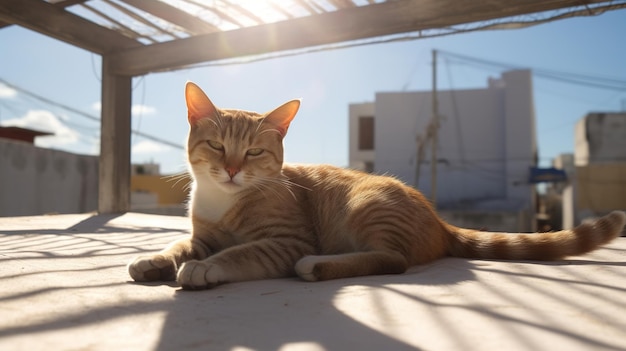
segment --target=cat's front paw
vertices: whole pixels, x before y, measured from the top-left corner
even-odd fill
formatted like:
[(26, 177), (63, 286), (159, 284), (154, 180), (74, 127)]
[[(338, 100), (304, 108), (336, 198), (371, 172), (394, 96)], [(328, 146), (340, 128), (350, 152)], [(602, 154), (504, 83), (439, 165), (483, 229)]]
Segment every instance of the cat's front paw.
[(176, 279), (176, 274), (177, 270), (176, 263), (173, 259), (169, 259), (162, 255), (155, 255), (153, 256), (140, 256), (134, 259), (128, 266), (128, 270), (130, 275), (134, 280), (139, 282), (154, 281), (172, 281)]
[(327, 260), (322, 256), (312, 256), (306, 256), (302, 258), (296, 263), (295, 268), (296, 273), (303, 279), (307, 281), (316, 281), (320, 280), (320, 268), (318, 264)]
[(184, 290), (198, 290), (209, 289), (221, 283), (225, 282), (224, 272), (223, 272), (222, 268), (215, 264), (205, 261), (192, 260), (183, 264), (180, 269), (177, 276), (177, 281)]

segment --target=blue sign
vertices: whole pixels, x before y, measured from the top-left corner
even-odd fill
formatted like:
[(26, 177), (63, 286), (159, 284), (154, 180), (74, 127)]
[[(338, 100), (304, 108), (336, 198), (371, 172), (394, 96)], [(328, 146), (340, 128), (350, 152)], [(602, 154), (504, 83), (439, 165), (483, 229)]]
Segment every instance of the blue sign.
[(564, 170), (553, 168), (540, 168), (530, 167), (529, 183), (533, 184), (549, 182), (563, 182), (567, 181), (567, 176)]

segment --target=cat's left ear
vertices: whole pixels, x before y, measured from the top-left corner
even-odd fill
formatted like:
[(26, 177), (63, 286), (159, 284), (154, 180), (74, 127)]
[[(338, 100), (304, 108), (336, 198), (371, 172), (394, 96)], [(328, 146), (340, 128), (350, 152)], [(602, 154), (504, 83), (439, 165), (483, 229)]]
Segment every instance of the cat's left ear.
[(283, 138), (286, 134), (288, 129), (291, 122), (294, 118), (299, 108), (301, 103), (301, 99), (296, 99), (288, 102), (280, 106), (269, 113), (267, 115), (265, 118), (265, 122), (272, 124), (281, 135)]
[(185, 88), (185, 95), (188, 112), (188, 121), (193, 127), (200, 119), (207, 118), (213, 118), (216, 114), (216, 109), (214, 105), (198, 85), (188, 81)]

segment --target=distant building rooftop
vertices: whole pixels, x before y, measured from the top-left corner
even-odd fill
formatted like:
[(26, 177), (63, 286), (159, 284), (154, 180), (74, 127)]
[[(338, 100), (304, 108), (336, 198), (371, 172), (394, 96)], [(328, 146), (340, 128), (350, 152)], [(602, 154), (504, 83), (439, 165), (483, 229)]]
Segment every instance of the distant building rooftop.
[(53, 133), (44, 132), (35, 130), (18, 127), (12, 126), (8, 127), (4, 127), (0, 126), (0, 138), (16, 140), (27, 142), (33, 145), (35, 137), (53, 135)]

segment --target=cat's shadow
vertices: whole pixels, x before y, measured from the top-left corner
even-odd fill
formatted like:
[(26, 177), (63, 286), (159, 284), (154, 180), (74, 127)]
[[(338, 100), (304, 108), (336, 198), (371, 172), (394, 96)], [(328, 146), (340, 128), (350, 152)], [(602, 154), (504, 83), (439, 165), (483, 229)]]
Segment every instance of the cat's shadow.
[[(179, 347), (195, 349), (230, 350), (238, 348), (256, 350), (278, 350), (286, 346), (301, 346), (305, 349), (324, 350), (418, 350), (418, 348), (368, 326), (343, 311), (361, 307), (350, 306), (352, 297), (370, 293), (369, 308), (382, 315), (386, 315), (400, 312), (387, 310), (383, 294), (404, 294), (396, 288), (403, 285), (438, 286), (454, 285), (474, 278), (472, 271), (473, 263), (460, 259), (445, 259), (426, 266), (416, 267), (401, 275), (361, 277), (314, 283), (301, 281), (296, 278), (246, 282), (222, 285), (212, 290), (198, 291), (177, 291), (174, 301), (166, 308), (167, 312), (158, 350), (169, 350)], [(428, 269), (442, 264), (447, 274), (442, 274), (440, 269)], [(429, 305), (428, 301), (414, 298), (414, 303)], [(415, 327), (419, 328), (421, 316), (415, 316)]]

